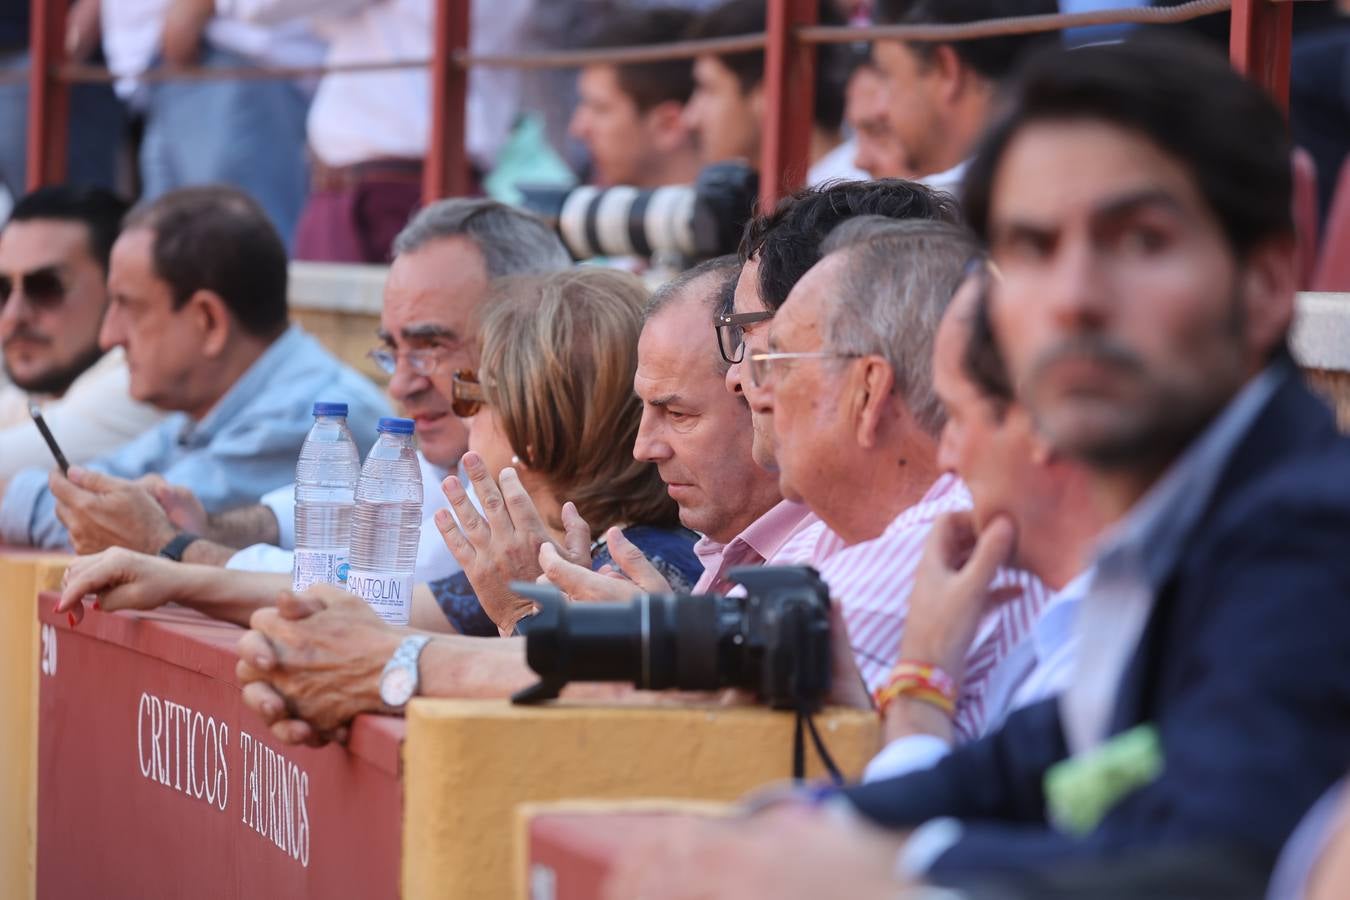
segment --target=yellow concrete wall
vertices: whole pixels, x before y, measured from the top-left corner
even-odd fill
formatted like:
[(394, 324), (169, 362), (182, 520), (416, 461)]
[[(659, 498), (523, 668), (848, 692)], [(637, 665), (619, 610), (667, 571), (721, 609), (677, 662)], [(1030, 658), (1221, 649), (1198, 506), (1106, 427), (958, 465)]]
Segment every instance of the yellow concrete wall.
[[(518, 804), (578, 798), (613, 799), (649, 797), (730, 801), (755, 788), (790, 777), (793, 716), (757, 708), (602, 707), (568, 703), (550, 707), (513, 707), (506, 702), (417, 700), (410, 706), (404, 752), (404, 825), (403, 898), (499, 899), (509, 896), (515, 880), (515, 815)], [(832, 710), (817, 719), (826, 746), (847, 775), (857, 776), (878, 746), (876, 715), (852, 710)], [(822, 775), (813, 753), (812, 778)]]
[(36, 593), (58, 587), (65, 564), (63, 557), (19, 552), (0, 552), (0, 897), (18, 899), (35, 897), (37, 696), (39, 673), (40, 634), (35, 614)]

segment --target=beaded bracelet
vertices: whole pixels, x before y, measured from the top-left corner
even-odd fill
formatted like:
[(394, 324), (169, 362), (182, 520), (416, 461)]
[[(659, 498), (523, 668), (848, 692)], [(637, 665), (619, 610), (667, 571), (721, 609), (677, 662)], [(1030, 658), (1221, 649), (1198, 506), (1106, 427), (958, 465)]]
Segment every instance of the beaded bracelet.
[(898, 697), (904, 696), (934, 706), (950, 717), (955, 712), (957, 689), (953, 679), (938, 667), (923, 663), (902, 661), (895, 666), (887, 683), (876, 691), (874, 697), (878, 713), (884, 717), (888, 706)]

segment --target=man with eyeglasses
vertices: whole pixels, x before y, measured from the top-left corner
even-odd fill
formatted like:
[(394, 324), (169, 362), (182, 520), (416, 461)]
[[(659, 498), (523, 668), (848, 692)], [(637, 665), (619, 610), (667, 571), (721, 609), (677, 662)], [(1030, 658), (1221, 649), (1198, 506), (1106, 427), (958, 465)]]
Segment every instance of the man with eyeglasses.
[(98, 346), (98, 334), (108, 299), (106, 284), (109, 256), (127, 205), (108, 191), (57, 186), (42, 188), (20, 199), (0, 235), (0, 343), (9, 384), (0, 388), (0, 480), (28, 467), (50, 468), (55, 460), (28, 415), (30, 400), (43, 410), (44, 417), (71, 463), (80, 464), (122, 444), (154, 425), (163, 414), (153, 407), (133, 400), (128, 391), (126, 362), (119, 348), (106, 353)]
[[(414, 420), (424, 491), (424, 526), (418, 552), (417, 581), (423, 582), (445, 577), (459, 570), (433, 523), (434, 512), (445, 505), (439, 484), (458, 464), (467, 447), (468, 433), (462, 418), (472, 414), (473, 385), (468, 383), (476, 357), (477, 322), (492, 279), (515, 275), (545, 274), (567, 268), (572, 261), (558, 238), (545, 223), (533, 216), (489, 200), (452, 199), (436, 202), (419, 212), (393, 242), (395, 256), (385, 285), (379, 341), (368, 356), (391, 377), (387, 390), (404, 415)], [(176, 527), (203, 536), (186, 549), (184, 561), (255, 571), (290, 571), (294, 539), (294, 484), (288, 484), (263, 496), (259, 502), (208, 516), (187, 490), (159, 492)], [(129, 548), (153, 553), (150, 547), (124, 542)]]
[[(780, 487), (785, 498), (804, 503), (822, 521), (798, 535), (785, 550), (817, 568), (841, 608), (858, 671), (866, 688), (884, 705), (883, 689), (921, 674), (904, 667), (898, 654), (921, 552), (942, 517), (971, 509), (970, 491), (954, 474), (941, 472), (937, 450), (945, 415), (933, 384), (931, 365), (936, 328), (977, 244), (964, 227), (932, 221), (892, 221), (870, 218), (843, 225), (825, 241), (826, 256), (797, 283), (774, 319), (763, 351), (747, 354), (745, 388), (752, 409), (771, 417)], [(958, 682), (941, 677), (956, 738), (962, 742), (982, 735), (988, 720), (987, 690), (990, 674), (1011, 648), (1026, 637), (1047, 595), (1041, 583), (1028, 573), (1001, 569), (991, 589), (1007, 599), (980, 622)]]

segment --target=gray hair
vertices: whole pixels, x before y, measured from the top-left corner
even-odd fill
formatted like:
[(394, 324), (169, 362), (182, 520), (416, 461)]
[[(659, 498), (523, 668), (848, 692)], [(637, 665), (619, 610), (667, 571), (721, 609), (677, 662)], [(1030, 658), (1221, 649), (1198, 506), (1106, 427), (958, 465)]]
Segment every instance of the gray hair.
[(551, 227), (539, 217), (490, 199), (451, 198), (433, 202), (417, 212), (393, 241), (393, 255), (397, 256), (418, 250), (432, 241), (454, 237), (464, 237), (473, 241), (482, 254), (489, 279), (494, 279), (514, 275), (546, 275), (569, 268), (573, 262), (564, 245)]
[(845, 258), (838, 299), (829, 305), (824, 329), (826, 345), (835, 352), (882, 356), (891, 364), (898, 388), (914, 420), (931, 435), (937, 436), (945, 421), (945, 411), (933, 388), (932, 363), (935, 335), (949, 301), (960, 283), (966, 263), (980, 248), (972, 232), (961, 226), (929, 220), (895, 220), (869, 216), (860, 218), (836, 229), (827, 240), (833, 252)]
[[(714, 316), (732, 310), (735, 289), (742, 263), (735, 254), (714, 257), (684, 271), (655, 290), (643, 310), (643, 327), (671, 304), (687, 296), (690, 287), (706, 278), (715, 279), (711, 291), (702, 297), (708, 305), (708, 336), (709, 346), (715, 348)], [(723, 374), (729, 366), (722, 357), (720, 352), (716, 352), (713, 357)]]

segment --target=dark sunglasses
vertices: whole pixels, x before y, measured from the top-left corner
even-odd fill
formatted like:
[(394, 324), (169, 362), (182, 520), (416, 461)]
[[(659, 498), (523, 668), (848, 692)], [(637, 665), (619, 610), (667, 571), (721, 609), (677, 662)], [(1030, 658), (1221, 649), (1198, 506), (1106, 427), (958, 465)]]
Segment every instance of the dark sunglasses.
[(746, 313), (720, 313), (715, 316), (714, 323), (720, 355), (729, 364), (741, 363), (744, 358), (744, 326), (757, 323), (771, 319), (774, 314), (771, 310)]
[(484, 390), (476, 372), (471, 369), (460, 369), (453, 374), (451, 389), (451, 410), (457, 417), (469, 418), (477, 414), (487, 402)]
[[(61, 304), (66, 296), (67, 290), (56, 267), (48, 267), (21, 274), (19, 278), (19, 286), (25, 298), (38, 310), (49, 310)], [(0, 273), (0, 309), (8, 302), (15, 290), (15, 280), (11, 275)]]

